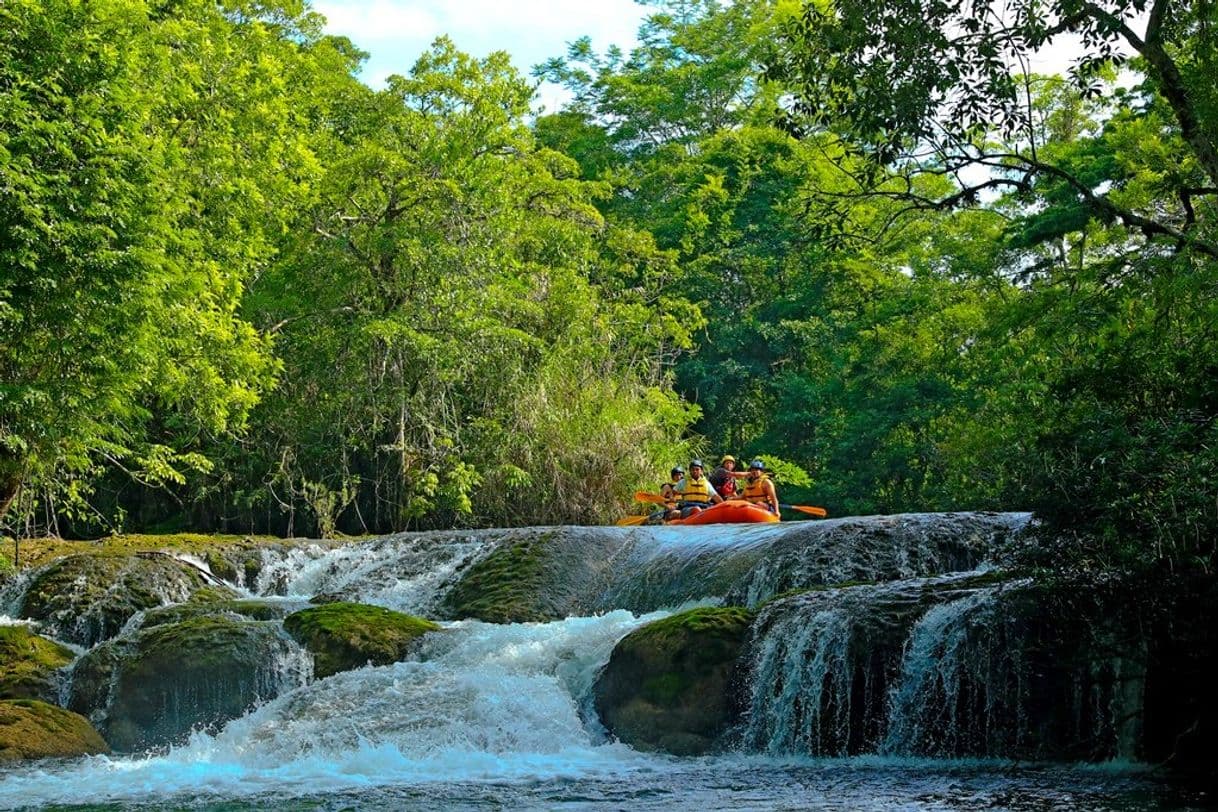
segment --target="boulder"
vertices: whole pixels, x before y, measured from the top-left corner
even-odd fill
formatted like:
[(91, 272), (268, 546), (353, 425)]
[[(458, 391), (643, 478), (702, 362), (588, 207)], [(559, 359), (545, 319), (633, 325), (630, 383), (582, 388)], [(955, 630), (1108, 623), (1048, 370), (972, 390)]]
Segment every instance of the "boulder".
[(69, 707), (89, 717), (116, 750), (129, 751), (171, 744), (183, 740), (192, 729), (216, 730), (226, 722), (243, 715), (254, 706), (306, 681), (305, 663), (293, 653), (304, 655), (283, 633), (277, 622), (243, 620), (221, 615), (206, 615), (154, 626), (97, 647), (82, 658), (75, 669)]
[(198, 568), (167, 555), (76, 555), (52, 563), (36, 575), (25, 596), (19, 615), (24, 618), (38, 620), (58, 638), (87, 647), (115, 636), (133, 615), (142, 610), (187, 600), (193, 592), (206, 584), (204, 575)]
[(722, 748), (726, 734), (739, 717), (738, 661), (753, 615), (742, 607), (698, 608), (646, 625), (619, 641), (594, 687), (596, 709), (604, 725), (622, 741), (640, 750), (661, 751), (679, 755), (699, 755)]
[(314, 655), (314, 675), (319, 678), (368, 665), (384, 665), (403, 660), (417, 638), (428, 632), (440, 629), (439, 625), (423, 619), (375, 606), (342, 602), (333, 602), (303, 610), (290, 615), (284, 621), (284, 628)]
[(188, 619), (206, 616), (220, 616), (238, 620), (260, 620), (264, 621), (281, 620), (301, 608), (304, 602), (271, 601), (256, 599), (227, 599), (199, 601), (192, 597), (190, 602), (152, 609), (146, 612), (140, 627), (146, 629), (162, 625), (181, 622)]
[(2, 700), (0, 704), (0, 763), (28, 759), (55, 757), (70, 757), (110, 752), (107, 744), (85, 718), (77, 714), (37, 700)]
[(54, 702), (58, 695), (56, 671), (72, 662), (75, 656), (72, 651), (59, 644), (39, 636), (25, 626), (0, 626), (0, 699), (37, 699)]
[(445, 617), (455, 619), (471, 618), (494, 623), (541, 622), (590, 613), (600, 608), (600, 597), (612, 579), (615, 559), (625, 546), (628, 537), (612, 528), (521, 528), (505, 531), (487, 531), (500, 534), (489, 553), (463, 569), (439, 608)]
[(550, 615), (539, 603), (540, 585), (551, 540), (549, 533), (536, 536), (506, 539), (486, 556), (469, 567), (445, 598), (444, 609), (451, 617), (458, 619), (472, 618), (493, 623), (527, 622), (550, 620)]

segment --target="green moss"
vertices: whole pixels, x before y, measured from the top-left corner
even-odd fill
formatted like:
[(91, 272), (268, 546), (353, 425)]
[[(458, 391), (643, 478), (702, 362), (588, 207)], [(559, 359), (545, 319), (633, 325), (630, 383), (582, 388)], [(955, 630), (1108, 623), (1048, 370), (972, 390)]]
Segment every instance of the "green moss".
[(343, 671), (361, 667), (366, 664), (383, 665), (399, 661), (406, 656), (414, 640), (424, 634), (441, 628), (434, 622), (375, 606), (342, 602), (337, 602), (309, 608), (288, 616), (284, 622), (285, 629), (315, 655), (315, 676), (321, 678)]
[(633, 632), (628, 638), (640, 643), (666, 642), (684, 638), (689, 635), (738, 637), (751, 624), (754, 614), (744, 607), (703, 607), (676, 614), (649, 624)]
[(187, 599), (196, 590), (205, 585), (202, 575), (196, 568), (165, 555), (147, 555), (103, 556), (77, 555), (56, 562), (38, 575), (27, 592), (21, 610), (21, 617), (43, 621), (59, 637), (81, 645), (90, 646), (117, 633), (136, 612)]
[(84, 554), (99, 556), (124, 556), (137, 553), (167, 550), (194, 554), (205, 560), (218, 549), (252, 549), (268, 543), (277, 543), (283, 540), (269, 536), (252, 536), (190, 533), (148, 535), (140, 534), (120, 534), (92, 541), (67, 540), (52, 538), (21, 540), (20, 545), (20, 565), (22, 569), (45, 565), (56, 558)]
[(203, 604), (225, 602), (231, 602), (236, 598), (238, 593), (233, 590), (226, 587), (214, 585), (208, 585), (196, 590), (190, 595), (189, 603), (194, 604)]
[(260, 558), (251, 556), (246, 558), (242, 565), (245, 577), (244, 582), (246, 586), (252, 589), (261, 571), (262, 565)]
[(146, 612), (141, 628), (150, 628), (205, 616), (225, 616), (231, 619), (242, 619), (262, 621), (282, 620), (299, 606), (277, 601), (265, 601), (256, 599), (196, 601), (192, 595), (191, 602), (153, 609)]
[(49, 757), (66, 757), (109, 752), (107, 744), (85, 718), (75, 713), (35, 700), (0, 700), (0, 762)]
[(527, 539), (505, 543), (469, 569), (455, 588), (450, 591), (445, 600), (445, 607), (452, 616), (459, 619), (472, 618), (494, 623), (506, 623), (550, 620), (538, 607), (537, 597), (542, 584), (547, 553), (555, 538), (551, 531)]
[(118, 643), (107, 643), (93, 649), (77, 664), (69, 707), (79, 712), (91, 714), (104, 707), (104, 734), (116, 749), (129, 751), (179, 742), (193, 729), (214, 730), (227, 721), (245, 714), (251, 707), (274, 696), (279, 685), (268, 679), (274, 664), (291, 649), (278, 624), (208, 614), (150, 628)]
[(679, 700), (691, 687), (691, 681), (686, 675), (674, 672), (670, 672), (643, 680), (641, 694), (643, 698), (658, 705), (667, 706), (674, 706)]
[(73, 652), (65, 647), (37, 635), (24, 626), (0, 626), (0, 699), (26, 699), (49, 698), (55, 693), (51, 678), (54, 671), (71, 663), (74, 658)]
[(236, 582), (238, 578), (238, 572), (235, 566), (218, 552), (211, 550), (206, 553), (205, 560), (210, 571), (217, 577), (230, 582)]
[(679, 755), (692, 755), (710, 752), (721, 746), (727, 732), (738, 719), (739, 708), (736, 673), (740, 653), (754, 615), (742, 607), (712, 607), (689, 610), (643, 626), (620, 640), (594, 688), (596, 707), (605, 725), (623, 741), (638, 749), (659, 750)]
[[(140, 639), (141, 657), (132, 660), (130, 673), (137, 677), (154, 677), (165, 671), (160, 662), (168, 657), (175, 659), (189, 652), (191, 668), (199, 672), (230, 661), (232, 651), (237, 650), (247, 638), (244, 622), (224, 617), (206, 615), (156, 627)], [(155, 668), (147, 668), (153, 663), (157, 664)]]

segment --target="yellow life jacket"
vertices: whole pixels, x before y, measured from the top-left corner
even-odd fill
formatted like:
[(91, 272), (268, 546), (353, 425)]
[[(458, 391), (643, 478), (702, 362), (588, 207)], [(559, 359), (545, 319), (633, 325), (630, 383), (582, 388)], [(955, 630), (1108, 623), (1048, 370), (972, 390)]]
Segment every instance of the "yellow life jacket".
[(770, 505), (770, 500), (764, 489), (764, 483), (770, 479), (767, 475), (764, 474), (752, 480), (747, 480), (742, 494), (745, 499), (751, 503), (756, 503)]
[(702, 505), (709, 503), (711, 499), (711, 487), (706, 477), (696, 480), (686, 477), (684, 490), (678, 493), (678, 497), (681, 503), (687, 504)]

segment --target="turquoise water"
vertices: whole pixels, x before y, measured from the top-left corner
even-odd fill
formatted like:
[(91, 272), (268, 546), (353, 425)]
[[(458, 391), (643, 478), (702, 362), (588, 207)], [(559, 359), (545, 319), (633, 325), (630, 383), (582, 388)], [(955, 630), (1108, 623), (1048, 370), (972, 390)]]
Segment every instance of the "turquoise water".
[(1028, 810), (1178, 810), (1207, 808), (1206, 795), (1177, 788), (1132, 767), (1079, 768), (992, 763), (906, 762), (861, 759), (799, 763), (731, 756), (705, 759), (649, 759), (618, 775), (500, 780), (414, 782), (298, 794), (288, 785), (234, 800), (205, 787), (208, 779), (200, 774), (200, 789), (165, 795), (148, 786), (148, 796), (107, 804), (87, 804), (88, 788), (81, 787), (75, 800), (67, 791), (51, 806), (30, 804), (42, 808), (105, 810), (240, 810), (269, 808), (290, 810), (581, 809), (676, 810)]
[(128, 757), (96, 757), (9, 767), (0, 772), (0, 808), (249, 810), (253, 809), (678, 809), (1043, 810), (1156, 810), (1200, 808), (1207, 798), (1172, 787), (1148, 770), (1132, 765), (1076, 767), (1025, 765), (988, 761), (953, 762), (871, 757), (835, 760), (732, 754), (694, 759), (642, 753), (606, 737), (588, 703), (595, 675), (622, 634), (665, 613), (638, 616), (622, 611), (547, 623), (496, 625), (471, 621), (447, 624), (444, 633), (430, 635), (416, 660), (341, 673), (291, 691), (233, 722), (214, 736), (196, 733), (189, 742), (163, 753)]

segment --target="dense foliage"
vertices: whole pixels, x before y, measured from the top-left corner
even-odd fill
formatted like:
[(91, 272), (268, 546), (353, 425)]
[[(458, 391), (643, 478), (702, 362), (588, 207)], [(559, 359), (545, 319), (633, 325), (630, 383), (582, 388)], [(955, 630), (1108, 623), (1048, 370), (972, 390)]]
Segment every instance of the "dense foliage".
[[(587, 38), (536, 71), (572, 92), (565, 109), (530, 121), (531, 85), (501, 54), (474, 60), (443, 39), (379, 91), (355, 80), (360, 54), (294, 3), (20, 0), (0, 6), (6, 33), (0, 45), (0, 499), (18, 498), (3, 520), (15, 529), (96, 532), (114, 524), (332, 533), (433, 526), (607, 521), (626, 507), (626, 496), (693, 451), (764, 456), (780, 471), (784, 500), (825, 504), (833, 514), (979, 508), (1032, 510), (1079, 535), (1068, 552), (1078, 564), (1212, 566), (1218, 530), (1218, 260), (1214, 3), (1011, 3), (1000, 16), (989, 4), (657, 0), (633, 52), (597, 51)], [(1071, 77), (1039, 76), (1028, 69), (1030, 54), (1072, 33), (1083, 45)]]

